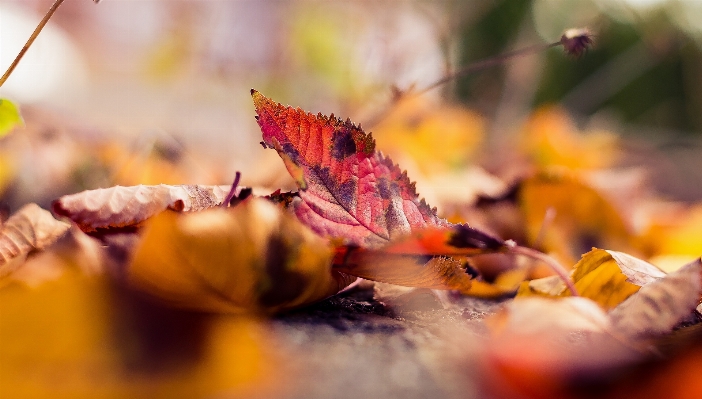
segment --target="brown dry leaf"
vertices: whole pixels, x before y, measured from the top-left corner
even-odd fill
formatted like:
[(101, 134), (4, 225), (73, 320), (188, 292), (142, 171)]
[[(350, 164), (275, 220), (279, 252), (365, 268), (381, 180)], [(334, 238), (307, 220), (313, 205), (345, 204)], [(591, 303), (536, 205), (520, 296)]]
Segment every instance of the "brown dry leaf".
[[(664, 272), (653, 265), (641, 260), (620, 252), (597, 249), (593, 250), (583, 255), (580, 261), (575, 266), (572, 276), (575, 286), (581, 296), (591, 299), (607, 309), (614, 308), (639, 290), (641, 286), (652, 282), (665, 276)], [(520, 297), (533, 295), (552, 296), (570, 295), (563, 284), (549, 277), (544, 279), (534, 280), (522, 283), (517, 296)]]
[(128, 268), (128, 279), (135, 286), (176, 306), (221, 312), (273, 312), (302, 306), (335, 294), (356, 279), (331, 269), (331, 250), (324, 239), (317, 236), (289, 214), (263, 199), (251, 199), (234, 208), (205, 210), (201, 212), (182, 214), (164, 212), (145, 224), (143, 237)]
[(441, 228), (437, 227), (418, 229), (411, 233), (396, 238), (384, 246), (376, 249), (368, 249), (355, 246), (337, 246), (334, 262), (334, 269), (344, 273), (375, 281), (403, 286), (447, 290), (456, 290), (465, 294), (470, 293), (473, 276), (467, 272), (467, 256), (508, 251), (508, 245), (505, 241), (465, 225), (454, 225)]
[(116, 398), (147, 397), (152, 398), (236, 396), (249, 397), (258, 392), (271, 393), (281, 376), (276, 365), (281, 359), (264, 349), (270, 345), (261, 325), (249, 320), (190, 314), (160, 307), (141, 301), (131, 293), (119, 288), (103, 274), (86, 275), (73, 266), (58, 265), (60, 276), (33, 288), (17, 280), (0, 289), (0, 384), (4, 397), (25, 398)]
[(465, 262), (457, 258), (394, 254), (389, 254), (382, 251), (362, 251), (358, 252), (352, 252), (343, 266), (335, 266), (336, 270), (366, 279), (408, 287), (429, 288), (447, 290), (456, 290), (462, 293), (468, 292), (472, 283), (472, 277), (465, 270)]
[(230, 190), (231, 186), (217, 186), (183, 185), (174, 186), (161, 184), (154, 186), (141, 185), (127, 187), (119, 186), (103, 189), (90, 190), (75, 194), (63, 196), (53, 203), (53, 209), (56, 214), (70, 218), (85, 232), (94, 232), (104, 229), (132, 227), (137, 226), (149, 218), (167, 209), (179, 211), (198, 211), (220, 205), (224, 200)]
[(57, 240), (66, 233), (70, 226), (69, 224), (55, 219), (49, 212), (34, 204), (27, 204), (15, 213), (1, 226), (0, 233), (0, 278), (7, 276), (20, 265), (31, 251), (43, 249)]
[(614, 329), (629, 337), (638, 339), (668, 333), (684, 318), (690, 314), (700, 301), (700, 295), (702, 295), (702, 260), (699, 259), (670, 274), (658, 280), (653, 281), (645, 285), (633, 295), (608, 313)]

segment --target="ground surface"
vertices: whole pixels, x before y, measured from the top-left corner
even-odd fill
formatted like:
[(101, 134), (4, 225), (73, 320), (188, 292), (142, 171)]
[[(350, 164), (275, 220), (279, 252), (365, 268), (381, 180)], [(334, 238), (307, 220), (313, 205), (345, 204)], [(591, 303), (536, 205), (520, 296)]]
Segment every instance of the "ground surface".
[(388, 398), (473, 397), (475, 393), (467, 370), (459, 370), (448, 366), (445, 357), (452, 340), (448, 338), (449, 333), (459, 340), (472, 340), (485, 333), (485, 328), (482, 319), (496, 310), (500, 304), (495, 301), (470, 298), (454, 298), (451, 309), (444, 309), (439, 302), (426, 297), (417, 299), (414, 303), (391, 307), (375, 298), (377, 292), (370, 283), (302, 310), (279, 316), (273, 322), (275, 335), (282, 351), (296, 355), (297, 360), (293, 366), (300, 375), (299, 385), (303, 389), (292, 397), (307, 398)]

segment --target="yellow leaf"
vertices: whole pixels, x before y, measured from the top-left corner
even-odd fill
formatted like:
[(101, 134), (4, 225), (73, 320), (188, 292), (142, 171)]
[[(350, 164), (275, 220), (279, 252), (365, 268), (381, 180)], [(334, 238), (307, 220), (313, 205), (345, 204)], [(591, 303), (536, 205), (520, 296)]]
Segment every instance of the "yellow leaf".
[(566, 290), (566, 286), (560, 276), (555, 276), (555, 275), (529, 281), (525, 281), (521, 283), (517, 293), (517, 297), (534, 296), (554, 297), (561, 296)]
[(11, 132), (14, 128), (18, 126), (22, 126), (24, 123), (19, 111), (16, 105), (9, 100), (0, 98), (0, 138)]
[(297, 307), (317, 301), (334, 294), (356, 279), (331, 270), (331, 251), (326, 242), (284, 211), (262, 199), (253, 199), (230, 209), (215, 209), (186, 214), (164, 212), (147, 221), (144, 234), (128, 270), (130, 282), (141, 289), (176, 306), (221, 312), (273, 312)]
[[(692, 258), (699, 257), (702, 252), (702, 205), (698, 205), (693, 207), (685, 209), (675, 209), (674, 212), (664, 213), (662, 216), (658, 215), (642, 238), (642, 240), (648, 252), (654, 256), (660, 258), (665, 256), (670, 257), (685, 258), (688, 262)], [(683, 264), (683, 262), (678, 262), (677, 265)]]
[(8, 158), (5, 152), (0, 150), (0, 195), (1, 197), (10, 184), (15, 174), (14, 166), (12, 162)]
[(209, 397), (225, 394), (239, 394), (270, 389), (278, 377), (272, 364), (279, 360), (265, 351), (265, 336), (257, 323), (246, 319), (209, 316), (195, 317), (191, 314), (157, 307), (141, 302), (132, 293), (118, 288), (102, 274), (87, 275), (68, 265), (56, 265), (61, 271), (59, 277), (32, 288), (19, 281), (14, 281), (0, 289), (0, 383), (3, 397), (76, 398), (117, 398), (140, 397), (161, 398), (184, 397)]
[[(665, 273), (653, 265), (641, 260), (620, 252), (595, 249), (583, 255), (575, 267), (571, 277), (578, 292), (582, 297), (591, 299), (606, 309), (612, 309), (638, 291), (640, 287), (663, 277)], [(557, 283), (552, 277), (522, 283), (517, 297), (534, 296), (568, 296), (569, 293), (562, 284)]]
[[(497, 298), (513, 294), (520, 286), (527, 276), (529, 272), (526, 268), (520, 268), (506, 271), (498, 275), (496, 279), (492, 283), (476, 280), (473, 281), (469, 289), (463, 292), (466, 295), (484, 298)], [(559, 276), (552, 276), (557, 278)]]

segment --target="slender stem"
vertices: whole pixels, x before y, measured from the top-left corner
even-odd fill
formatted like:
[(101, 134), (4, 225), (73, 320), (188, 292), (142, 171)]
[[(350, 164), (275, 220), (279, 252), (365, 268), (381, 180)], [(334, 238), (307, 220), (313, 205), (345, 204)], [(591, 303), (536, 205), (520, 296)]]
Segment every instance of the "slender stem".
[[(554, 47), (562, 45), (561, 41), (545, 44), (547, 45), (540, 44), (527, 47), (509, 52), (490, 58), (481, 60), (470, 64), (452, 73), (445, 76), (426, 87), (418, 91), (414, 92), (414, 85), (405, 91), (396, 90), (392, 103), (395, 103), (405, 96), (409, 95), (414, 96), (419, 96), (428, 92), (454, 79), (477, 71), (504, 63), (517, 56), (532, 53), (536, 53)], [(392, 104), (363, 124), (372, 127), (376, 125), (386, 118), (392, 108)]]
[(478, 61), (470, 64), (450, 74), (445, 76), (415, 94), (423, 94), (452, 80), (479, 70), (501, 64), (515, 57), (531, 53), (535, 53), (554, 47), (561, 45), (561, 41), (545, 45), (541, 44), (535, 45), (505, 53), (494, 57)]
[(539, 251), (526, 247), (514, 245), (509, 248), (508, 253), (512, 253), (526, 256), (543, 262), (547, 264), (562, 280), (570, 291), (572, 296), (579, 296), (577, 291), (567, 272), (561, 264), (552, 257)]
[(37, 26), (32, 34), (12, 63), (6, 71), (0, 80), (0, 87), (1, 87), (16, 67), (21, 59), (37, 37), (52, 16), (60, 5), (62, 4), (64, 0), (56, 0), (40, 22)]
[(233, 182), (230, 190), (226, 197), (221, 205), (223, 208), (227, 208), (234, 197), (240, 180), (241, 174), (239, 171), (237, 171)]

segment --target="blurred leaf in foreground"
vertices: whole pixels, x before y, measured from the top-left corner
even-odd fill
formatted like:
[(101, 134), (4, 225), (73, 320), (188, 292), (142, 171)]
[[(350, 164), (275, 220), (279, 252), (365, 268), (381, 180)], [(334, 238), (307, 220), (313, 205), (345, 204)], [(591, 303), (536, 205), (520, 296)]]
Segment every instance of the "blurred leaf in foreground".
[(129, 281), (137, 287), (176, 306), (206, 310), (238, 313), (255, 312), (269, 313), (297, 307), (314, 302), (335, 294), (352, 282), (356, 278), (331, 270), (331, 250), (324, 239), (317, 236), (293, 217), (274, 205), (262, 199), (251, 199), (233, 208), (208, 210), (189, 214), (161, 213), (146, 223), (145, 230), (128, 270)]
[(0, 98), (0, 138), (11, 132), (15, 127), (23, 125), (24, 122), (16, 105), (10, 101), (6, 99)]
[(608, 313), (593, 301), (582, 297), (554, 298), (527, 298), (517, 299), (507, 304), (503, 311), (489, 319), (488, 323), (492, 330), (492, 337), (485, 349), (486, 361), (483, 365), (481, 382), (489, 397), (559, 398), (581, 397), (578, 383), (591, 387), (598, 382), (605, 384), (621, 372), (632, 373), (632, 366), (651, 359), (650, 340), (671, 332), (675, 326), (690, 317), (702, 294), (702, 262), (698, 260), (675, 272), (645, 284), (638, 292)]
[(156, 306), (140, 299), (131, 292), (118, 287), (103, 274), (86, 274), (71, 265), (56, 264), (59, 274), (33, 288), (17, 279), (0, 289), (0, 359), (0, 386), (5, 397), (108, 398), (147, 397), (153, 398), (230, 396), (247, 397), (257, 392), (269, 392), (275, 385), (273, 380), (275, 360), (264, 350), (266, 339), (261, 326), (250, 320), (190, 314)]

